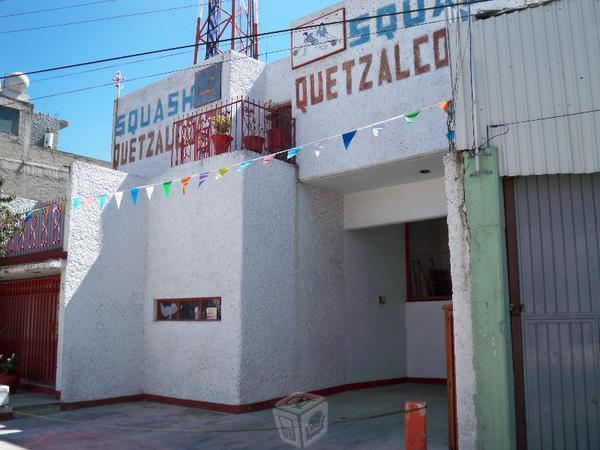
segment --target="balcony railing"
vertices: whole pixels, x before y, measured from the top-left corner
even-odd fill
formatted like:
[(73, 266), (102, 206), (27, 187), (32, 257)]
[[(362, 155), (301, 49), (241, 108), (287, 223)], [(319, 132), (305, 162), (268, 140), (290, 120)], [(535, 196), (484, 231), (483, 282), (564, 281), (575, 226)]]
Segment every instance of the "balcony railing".
[[(273, 153), (295, 146), (295, 120), (291, 115), (291, 106), (279, 108), (272, 108), (268, 105), (240, 98), (240, 99), (185, 117), (174, 122), (173, 130), (175, 147), (172, 156), (171, 165), (175, 166), (229, 152), (244, 149), (263, 154)], [(286, 155), (282, 154), (277, 158), (286, 161)], [(223, 126), (230, 122), (231, 127)]]
[(5, 251), (5, 258), (23, 257), (35, 254), (53, 251), (60, 252), (63, 248), (65, 203), (61, 201), (52, 203), (24, 214), (20, 222), (20, 226), (23, 231), (14, 235), (8, 242)]

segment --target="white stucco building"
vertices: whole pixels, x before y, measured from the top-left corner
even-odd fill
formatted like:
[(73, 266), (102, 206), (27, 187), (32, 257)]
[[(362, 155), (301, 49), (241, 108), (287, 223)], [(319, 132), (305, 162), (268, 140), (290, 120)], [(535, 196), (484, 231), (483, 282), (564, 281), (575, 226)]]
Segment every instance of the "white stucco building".
[[(457, 355), (449, 383), (456, 387), (456, 417), (460, 448), (476, 448), (503, 436), (503, 449), (515, 446), (510, 332), (505, 331), (510, 306), (504, 298), (506, 276), (504, 216), (499, 177), (533, 175), (511, 171), (508, 163), (498, 170), (496, 153), (483, 164), (494, 178), (470, 178), (468, 106), (470, 70), (461, 70), (467, 30), (448, 25), (447, 18), (468, 15), (464, 8), (448, 10), (441, 1), (346, 0), (293, 22), (291, 57), (267, 64), (230, 51), (121, 97), (114, 105), (113, 170), (77, 162), (73, 167), (70, 199), (80, 202), (68, 209), (65, 233), (66, 260), (45, 262), (41, 274), (60, 277), (55, 385), (65, 408), (143, 398), (233, 412), (263, 408), (294, 391), (331, 392), (401, 382), (447, 383), (447, 343)], [(548, 12), (549, 5), (529, 9), (527, 1), (496, 1), (474, 6), (472, 11), (516, 7), (504, 12), (509, 18)], [(456, 141), (460, 151), (449, 153), (448, 112), (438, 105), (451, 99), (453, 84), (457, 112)], [(446, 337), (444, 305), (454, 305), (454, 334)], [(481, 41), (493, 20), (481, 14), (474, 29)], [(479, 93), (483, 105), (493, 104), (493, 82)], [(494, 243), (478, 241), (480, 229), (493, 229)], [(498, 151), (513, 161), (515, 146), (503, 142)], [(4, 278), (19, 278), (25, 269), (2, 268)], [(506, 400), (497, 411), (479, 399), (495, 401), (494, 395)], [(494, 387), (487, 386), (487, 368), (497, 370)], [(359, 129), (347, 148), (341, 135)], [(477, 53), (483, 72), (493, 64)], [(286, 160), (286, 150), (300, 148), (294, 160)], [(492, 191), (497, 202), (477, 202)], [(577, 173), (572, 168), (541, 173)], [(494, 205), (493, 223), (480, 211), (489, 212)], [(494, 183), (480, 187), (475, 183), (491, 179)], [(276, 159), (263, 160), (274, 152), (282, 152)], [(402, 115), (420, 111), (413, 120)], [(315, 35), (303, 31), (315, 24)]]

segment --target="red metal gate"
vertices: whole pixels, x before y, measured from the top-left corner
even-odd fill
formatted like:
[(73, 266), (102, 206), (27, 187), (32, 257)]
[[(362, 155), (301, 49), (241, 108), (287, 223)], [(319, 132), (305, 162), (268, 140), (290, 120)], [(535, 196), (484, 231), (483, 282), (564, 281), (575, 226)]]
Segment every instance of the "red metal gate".
[(50, 385), (55, 385), (57, 342), (57, 314), (60, 283), (60, 276), (53, 277), (0, 282), (0, 354), (8, 355), (15, 353), (20, 366), (20, 374), (24, 380)]

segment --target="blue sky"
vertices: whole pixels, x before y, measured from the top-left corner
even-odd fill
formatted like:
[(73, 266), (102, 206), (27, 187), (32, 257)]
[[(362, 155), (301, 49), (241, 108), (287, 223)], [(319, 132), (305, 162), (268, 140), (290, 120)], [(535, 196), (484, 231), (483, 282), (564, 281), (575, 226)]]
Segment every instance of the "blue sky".
[[(194, 43), (197, 9), (195, 0), (115, 0), (82, 7), (51, 12), (0, 18), (0, 73), (5, 74), (14, 71), (27, 71), (149, 50)], [(61, 132), (59, 147), (63, 150), (106, 160), (110, 160), (110, 147), (114, 88), (109, 86), (77, 93), (35, 100), (35, 111), (58, 116), (69, 121), (69, 127)], [(33, 98), (110, 82), (116, 69), (121, 69), (126, 79), (183, 68), (192, 64), (192, 50), (181, 54), (128, 65), (129, 60), (29, 76), (32, 82), (27, 93)], [(335, 0), (260, 0), (260, 31), (266, 31), (287, 28), (292, 20), (336, 2)], [(93, 0), (0, 0), (0, 16), (28, 11), (93, 2)], [(6, 31), (181, 6), (190, 6), (183, 9), (141, 16), (54, 28), (13, 33)], [(289, 49), (289, 34), (261, 38), (260, 52)], [(161, 77), (126, 83), (123, 92), (125, 94), (159, 79)], [(61, 78), (55, 77), (113, 65), (118, 66)], [(267, 55), (269, 62), (287, 56), (288, 51)]]

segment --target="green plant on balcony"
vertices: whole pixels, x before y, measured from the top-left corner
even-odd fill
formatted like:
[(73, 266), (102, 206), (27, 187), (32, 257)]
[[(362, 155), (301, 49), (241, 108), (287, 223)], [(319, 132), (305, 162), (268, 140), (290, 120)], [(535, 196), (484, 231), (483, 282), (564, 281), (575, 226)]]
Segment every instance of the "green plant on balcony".
[(14, 212), (9, 208), (9, 203), (15, 198), (4, 194), (2, 187), (4, 183), (4, 179), (0, 176), (0, 257), (5, 257), (5, 249), (8, 242), (13, 235), (22, 231), (20, 224), (19, 215)]
[(0, 355), (0, 384), (9, 386), (10, 392), (12, 394), (14, 394), (18, 386), (20, 379), (18, 372), (19, 364), (17, 359), (14, 353), (9, 357), (4, 358), (3, 355)]
[(217, 155), (228, 152), (230, 148), (233, 137), (229, 134), (232, 127), (232, 120), (230, 115), (222, 114), (214, 116), (213, 120), (213, 125), (216, 132), (210, 137), (214, 145), (214, 154)]

